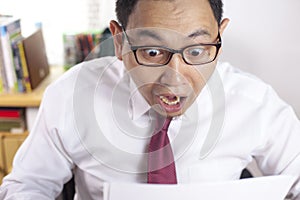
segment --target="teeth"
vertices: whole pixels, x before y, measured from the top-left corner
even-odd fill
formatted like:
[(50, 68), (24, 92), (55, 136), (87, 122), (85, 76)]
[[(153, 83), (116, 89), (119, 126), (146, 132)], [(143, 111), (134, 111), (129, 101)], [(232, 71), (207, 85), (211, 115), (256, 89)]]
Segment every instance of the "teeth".
[(169, 105), (175, 105), (179, 103), (180, 101), (180, 97), (176, 96), (175, 96), (174, 100), (170, 100), (166, 97), (164, 96), (160, 96), (160, 99), (165, 103)]

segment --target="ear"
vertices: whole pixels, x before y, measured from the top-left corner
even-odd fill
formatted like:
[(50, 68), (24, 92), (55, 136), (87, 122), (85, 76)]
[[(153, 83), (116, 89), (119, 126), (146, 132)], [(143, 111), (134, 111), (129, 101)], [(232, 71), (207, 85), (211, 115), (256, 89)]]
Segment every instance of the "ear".
[(224, 18), (221, 23), (220, 26), (219, 30), (221, 35), (223, 35), (223, 33), (230, 21), (228, 18)]
[[(219, 29), (219, 32), (221, 36), (222, 36), (226, 28), (229, 23), (230, 20), (228, 18), (224, 18), (221, 22)], [(218, 56), (222, 53), (223, 49), (222, 46), (218, 53)]]
[(112, 20), (110, 23), (110, 30), (113, 36), (115, 50), (115, 54), (119, 60), (122, 60), (122, 50), (123, 46), (122, 33), (122, 27), (116, 21)]

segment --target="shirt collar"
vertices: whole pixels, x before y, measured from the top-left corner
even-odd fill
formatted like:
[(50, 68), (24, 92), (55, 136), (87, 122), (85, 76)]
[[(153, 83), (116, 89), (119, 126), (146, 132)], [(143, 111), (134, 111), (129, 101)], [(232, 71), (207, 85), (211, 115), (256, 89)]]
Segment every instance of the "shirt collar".
[(142, 115), (146, 114), (151, 108), (151, 107), (147, 102), (140, 92), (139, 92), (138, 88), (132, 79), (130, 78), (129, 80), (130, 96), (129, 104), (131, 109), (131, 119), (134, 120), (135, 120), (139, 119)]

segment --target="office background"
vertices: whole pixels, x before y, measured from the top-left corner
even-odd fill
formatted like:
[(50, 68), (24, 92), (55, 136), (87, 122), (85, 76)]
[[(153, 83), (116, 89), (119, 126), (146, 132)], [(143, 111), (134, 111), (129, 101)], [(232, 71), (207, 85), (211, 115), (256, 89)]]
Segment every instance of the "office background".
[[(223, 0), (225, 7), (225, 16), (230, 18), (231, 21), (224, 35), (224, 43), (223, 54), (221, 60), (230, 62), (235, 66), (254, 74), (268, 83), (272, 85), (283, 99), (293, 106), (298, 116), (300, 116), (300, 94), (299, 90), (300, 82), (300, 67), (299, 63), (300, 51), (300, 41), (298, 38), (300, 35), (300, 0)], [(0, 0), (0, 13), (11, 14), (21, 17), (24, 23), (41, 21), (43, 25), (48, 57), (50, 64), (63, 64), (63, 54), (62, 33), (72, 31), (80, 31), (90, 29), (104, 29), (108, 24), (110, 19), (115, 19), (114, 8), (115, 0), (56, 0), (48, 1), (28, 0), (24, 1), (20, 0)]]

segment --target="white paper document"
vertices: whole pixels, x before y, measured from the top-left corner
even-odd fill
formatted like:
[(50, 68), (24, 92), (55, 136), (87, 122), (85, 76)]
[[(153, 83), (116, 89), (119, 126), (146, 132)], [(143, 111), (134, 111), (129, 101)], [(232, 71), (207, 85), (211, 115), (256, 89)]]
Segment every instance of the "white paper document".
[(295, 179), (290, 176), (270, 176), (264, 177), (253, 178), (231, 181), (208, 183), (179, 184), (175, 185), (142, 184), (124, 183), (107, 183), (104, 187), (104, 200), (283, 200), (291, 187)]

